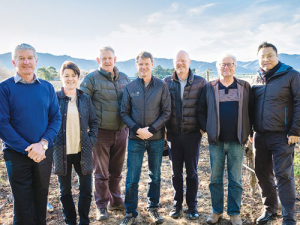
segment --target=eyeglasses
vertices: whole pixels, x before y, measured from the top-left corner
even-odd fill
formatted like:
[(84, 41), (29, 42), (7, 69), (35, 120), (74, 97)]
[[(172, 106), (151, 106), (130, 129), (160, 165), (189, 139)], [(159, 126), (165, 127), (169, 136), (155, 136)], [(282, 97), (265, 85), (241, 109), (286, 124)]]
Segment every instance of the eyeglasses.
[(268, 60), (272, 59), (275, 55), (274, 53), (273, 55), (269, 55), (265, 56), (263, 55), (259, 57), (259, 58), (263, 60), (263, 59), (267, 58)]
[(219, 64), (221, 68), (225, 68), (227, 66), (229, 68), (231, 68), (236, 64), (232, 63), (222, 63), (220, 64)]

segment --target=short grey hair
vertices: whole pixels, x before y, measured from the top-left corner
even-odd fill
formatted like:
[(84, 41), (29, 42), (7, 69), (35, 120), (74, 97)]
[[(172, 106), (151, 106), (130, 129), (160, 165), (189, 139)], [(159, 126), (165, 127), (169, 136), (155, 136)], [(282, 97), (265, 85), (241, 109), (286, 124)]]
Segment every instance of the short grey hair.
[(34, 54), (34, 56), (37, 60), (37, 55), (36, 51), (34, 47), (28, 44), (24, 43), (17, 45), (12, 52), (12, 60), (15, 60), (17, 57), (17, 51), (24, 50), (32, 50)]
[(231, 54), (225, 53), (227, 54), (223, 54), (219, 56), (217, 62), (216, 61), (216, 66), (219, 67), (219, 65), (224, 58), (232, 58), (234, 62), (234, 63), (237, 67), (237, 61), (235, 56)]
[(109, 46), (105, 46), (101, 48), (100, 51), (100, 57), (102, 53), (102, 52), (109, 51), (111, 51), (115, 57), (115, 52), (113, 48)]
[(137, 55), (136, 60), (136, 64), (138, 62), (139, 58), (145, 59), (150, 58), (150, 59), (153, 64), (153, 57), (151, 53), (146, 51), (143, 51)]

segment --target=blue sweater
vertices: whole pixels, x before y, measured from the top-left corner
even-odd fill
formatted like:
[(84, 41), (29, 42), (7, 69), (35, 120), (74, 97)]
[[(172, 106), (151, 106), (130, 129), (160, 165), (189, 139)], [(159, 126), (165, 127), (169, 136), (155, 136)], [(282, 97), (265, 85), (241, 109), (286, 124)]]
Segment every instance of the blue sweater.
[(55, 91), (52, 85), (47, 81), (40, 79), (40, 83), (36, 82), (32, 84), (15, 83), (14, 78), (12, 77), (0, 83), (0, 137), (4, 142), (4, 150), (11, 149), (21, 153), (26, 154), (25, 150), (30, 144), (39, 142), (43, 138), (47, 140), (50, 148), (53, 144), (53, 141), (59, 131), (61, 123), (61, 117), (58, 103)]

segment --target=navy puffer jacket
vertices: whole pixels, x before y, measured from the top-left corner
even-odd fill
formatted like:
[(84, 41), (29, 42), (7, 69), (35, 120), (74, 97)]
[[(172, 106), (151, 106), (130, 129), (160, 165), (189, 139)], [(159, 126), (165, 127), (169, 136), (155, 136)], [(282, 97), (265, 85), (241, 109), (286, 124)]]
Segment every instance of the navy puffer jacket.
[[(82, 91), (77, 89), (77, 105), (79, 113), (80, 120), (81, 140), (81, 163), (82, 175), (91, 174), (93, 171), (93, 163), (92, 148), (95, 144), (97, 140), (97, 118), (95, 112), (94, 107), (91, 100), (89, 96)], [(67, 175), (67, 165), (66, 142), (66, 132), (67, 110), (70, 97), (66, 96), (63, 90), (57, 92), (57, 95), (61, 114), (62, 120), (61, 127), (55, 140), (54, 147), (53, 155), (54, 167), (54, 173), (63, 176)]]

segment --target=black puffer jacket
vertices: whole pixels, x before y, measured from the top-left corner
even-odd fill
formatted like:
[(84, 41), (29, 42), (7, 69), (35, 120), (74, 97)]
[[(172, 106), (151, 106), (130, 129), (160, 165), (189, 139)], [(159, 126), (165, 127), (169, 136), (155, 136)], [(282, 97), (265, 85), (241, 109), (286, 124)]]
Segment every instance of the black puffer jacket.
[(139, 78), (138, 78), (127, 85), (123, 95), (121, 110), (121, 116), (125, 124), (129, 127), (130, 131), (129, 135), (129, 139), (142, 140), (136, 136), (136, 131), (140, 128), (149, 126), (149, 131), (154, 135), (150, 138), (146, 140), (150, 140), (148, 141), (163, 139), (164, 137), (165, 123), (169, 120), (171, 113), (171, 102), (167, 84), (163, 81), (157, 78), (153, 77), (147, 87), (145, 87), (144, 80)]
[(98, 128), (102, 129), (111, 130), (122, 130), (125, 126), (120, 116), (120, 106), (122, 99), (123, 92), (126, 86), (130, 81), (127, 75), (123, 73), (118, 71), (117, 67), (114, 67), (115, 78), (114, 79), (111, 77), (111, 73), (106, 72), (103, 69), (97, 70), (87, 75), (81, 83), (80, 88), (82, 90), (91, 97), (96, 113), (98, 120)]
[(165, 80), (168, 85), (170, 93), (171, 99), (171, 108), (172, 106), (171, 118), (166, 125), (168, 132), (178, 134), (182, 133), (199, 132), (200, 129), (198, 120), (198, 116), (197, 107), (201, 92), (202, 89), (206, 83), (205, 79), (199, 76), (194, 75), (190, 69), (189, 74), (187, 79), (187, 83), (184, 89), (183, 98), (183, 102), (181, 99), (181, 85), (178, 79), (178, 77), (175, 70), (172, 76), (166, 78)]
[[(207, 83), (204, 87), (202, 91), (198, 108), (199, 114), (200, 129), (207, 133), (209, 144), (217, 144), (219, 140), (220, 130), (219, 102), (219, 90), (218, 83), (219, 79), (212, 81)], [(246, 143), (251, 132), (252, 117), (253, 100), (253, 96), (250, 85), (248, 82), (235, 78), (237, 82), (237, 86), (239, 98), (238, 117), (237, 137), (241, 145)]]
[[(79, 113), (80, 120), (81, 140), (81, 168), (84, 175), (93, 173), (93, 163), (92, 148), (95, 144), (97, 140), (97, 118), (95, 112), (94, 107), (91, 101), (90, 97), (83, 93), (83, 91), (77, 89), (77, 105)], [(58, 101), (62, 118), (62, 122), (61, 127), (55, 140), (54, 147), (53, 157), (54, 165), (54, 173), (63, 176), (67, 175), (67, 165), (66, 142), (66, 129), (67, 113), (68, 103), (70, 99), (69, 97), (65, 95), (62, 87), (62, 90), (57, 92)]]
[(282, 63), (281, 67), (264, 83), (259, 71), (252, 81), (252, 89), (255, 97), (254, 118), (254, 131), (259, 132), (284, 132), (290, 135), (299, 136), (300, 134), (300, 73), (295, 70), (291, 67), (283, 63)]

